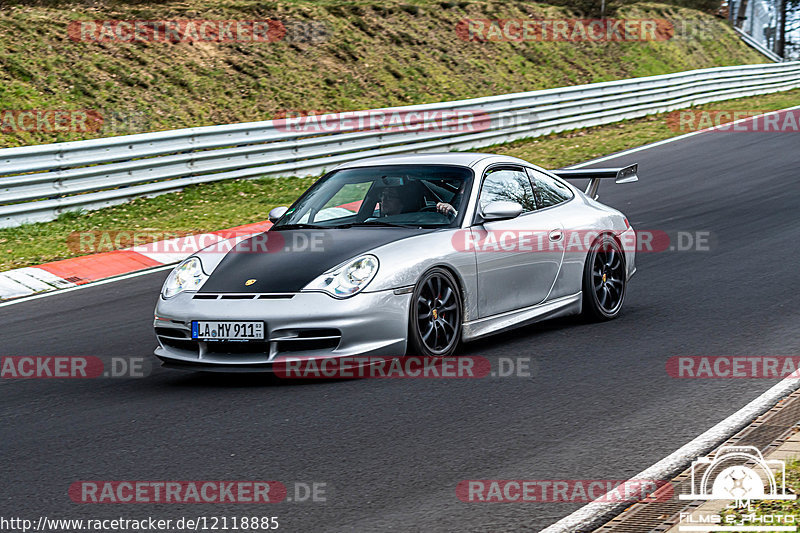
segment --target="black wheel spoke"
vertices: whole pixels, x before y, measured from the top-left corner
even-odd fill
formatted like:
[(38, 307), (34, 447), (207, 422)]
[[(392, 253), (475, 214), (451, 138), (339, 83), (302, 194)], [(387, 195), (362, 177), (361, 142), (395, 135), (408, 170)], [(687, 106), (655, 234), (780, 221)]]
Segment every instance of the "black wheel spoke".
[(419, 338), (426, 349), (435, 354), (444, 353), (454, 345), (459, 334), (460, 314), (458, 296), (455, 288), (450, 279), (446, 276), (435, 273), (422, 282), (416, 301), (416, 326)]
[(428, 339), (435, 328), (433, 323), (432, 321), (428, 323), (429, 326), (426, 332), (422, 334), (422, 338), (425, 343), (427, 344)]
[(425, 285), (428, 290), (428, 294), (432, 296), (433, 297), (435, 297), (435, 290), (433, 284), (433, 279), (428, 279)]
[(597, 304), (604, 312), (613, 313), (619, 306), (622, 300), (624, 289), (624, 266), (622, 254), (616, 244), (607, 241), (600, 244), (595, 253), (590, 273), (592, 286), (595, 294)]
[(451, 288), (450, 287), (446, 287), (444, 295), (441, 299), (441, 304), (444, 305), (453, 297), (453, 292)]
[(618, 292), (617, 288), (610, 284), (608, 284), (607, 287), (608, 293), (611, 300), (612, 306), (611, 305), (612, 310), (615, 305), (616, 305), (616, 301), (618, 297)]
[(585, 294), (584, 299), (588, 307), (586, 313), (596, 318), (605, 319), (611, 319), (617, 314), (624, 300), (626, 285), (625, 256), (619, 244), (613, 238), (602, 236), (593, 246), (584, 269)]

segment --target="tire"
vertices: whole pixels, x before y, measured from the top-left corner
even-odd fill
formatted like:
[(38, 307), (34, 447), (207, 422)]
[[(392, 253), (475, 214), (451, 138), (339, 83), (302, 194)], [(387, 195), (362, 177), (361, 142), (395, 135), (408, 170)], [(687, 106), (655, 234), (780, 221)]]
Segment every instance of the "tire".
[(618, 316), (624, 302), (627, 282), (626, 277), (625, 256), (618, 242), (606, 234), (598, 238), (592, 245), (585, 262), (583, 277), (583, 313), (589, 320), (600, 321), (610, 320)]
[(463, 311), (461, 297), (456, 280), (449, 271), (437, 267), (426, 272), (417, 283), (413, 292), (410, 305), (408, 355), (444, 357), (453, 355), (459, 343), (461, 336)]

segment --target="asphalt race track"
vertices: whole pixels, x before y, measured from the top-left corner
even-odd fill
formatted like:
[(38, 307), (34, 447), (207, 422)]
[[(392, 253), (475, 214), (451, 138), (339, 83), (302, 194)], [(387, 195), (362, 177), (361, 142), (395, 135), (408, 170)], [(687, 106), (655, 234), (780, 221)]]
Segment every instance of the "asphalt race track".
[[(609, 323), (589, 324), (571, 319), (536, 325), (464, 346), (461, 353), (490, 358), (529, 356), (535, 364), (532, 377), (476, 380), (370, 379), (317, 383), (285, 383), (249, 377), (193, 374), (157, 368), (145, 379), (47, 380), (0, 380), (4, 493), (0, 497), (0, 515), (30, 518), (172, 518), (206, 516), (278, 516), (283, 531), (491, 531), (543, 528), (581, 506), (576, 503), (465, 504), (456, 498), (455, 487), (463, 479), (626, 479), (651, 465), (740, 408), (774, 384), (775, 380), (678, 380), (666, 375), (666, 359), (678, 355), (799, 355), (800, 319), (797, 291), (800, 259), (800, 139), (793, 133), (710, 132), (604, 162), (599, 167), (639, 162), (640, 183), (628, 185), (601, 184), (600, 199), (625, 212), (636, 229), (711, 233), (711, 251), (641, 253), (621, 317)], [(156, 343), (150, 323), (165, 271), (0, 308), (0, 355), (149, 356)], [(68, 486), (77, 480), (271, 480), (326, 484), (326, 502), (285, 502), (266, 506), (189, 504), (76, 504), (67, 495)]]

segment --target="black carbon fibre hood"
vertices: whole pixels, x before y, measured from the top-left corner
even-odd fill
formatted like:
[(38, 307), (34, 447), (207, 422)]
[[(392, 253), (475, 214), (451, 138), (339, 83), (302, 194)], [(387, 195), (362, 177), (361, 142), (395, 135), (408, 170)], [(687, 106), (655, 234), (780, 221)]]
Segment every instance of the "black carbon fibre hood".
[[(315, 278), (331, 268), (349, 259), (385, 244), (431, 231), (427, 229), (407, 228), (366, 227), (360, 228), (326, 229), (299, 229), (279, 231), (269, 231), (252, 237), (241, 242), (224, 257), (199, 292), (228, 293), (275, 293), (299, 291)], [(256, 280), (247, 285), (248, 280)]]

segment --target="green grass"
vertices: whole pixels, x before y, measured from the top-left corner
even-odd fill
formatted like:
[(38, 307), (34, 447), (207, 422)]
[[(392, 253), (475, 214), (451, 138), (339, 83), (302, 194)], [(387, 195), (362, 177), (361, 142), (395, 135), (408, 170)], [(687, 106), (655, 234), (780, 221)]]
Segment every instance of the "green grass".
[(269, 210), (280, 205), (288, 205), (313, 183), (313, 178), (269, 179), (227, 181), (188, 187), (182, 191), (149, 198), (141, 198), (122, 205), (85, 213), (68, 213), (51, 222), (27, 225), (0, 230), (0, 270), (4, 270), (82, 255), (68, 246), (68, 238), (73, 232), (94, 231), (133, 231), (156, 234), (173, 233), (183, 234), (222, 229), (253, 222), (266, 220)]
[[(621, 6), (617, 18), (664, 18), (677, 22), (695, 19), (708, 30), (695, 38), (648, 42), (573, 43), (569, 42), (466, 42), (458, 38), (455, 26), (465, 18), (499, 19), (564, 18), (581, 16), (567, 8), (519, 0), (478, 0), (453, 2), (396, 0), (347, 2), (226, 0), (157, 1), (146, 0), (134, 2), (66, 2), (70, 9), (32, 5), (5, 5), (0, 12), (0, 110), (49, 109), (94, 110), (106, 119), (100, 133), (0, 133), (0, 147), (74, 140), (100, 136), (269, 119), (284, 110), (351, 110), (452, 100), (673, 72), (706, 67), (766, 62), (762, 56), (742, 43), (722, 18), (684, 8), (647, 2)], [(109, 19), (223, 19), (227, 20), (280, 19), (288, 24), (313, 22), (328, 32), (310, 44), (295, 36), (273, 43), (91, 43), (70, 41), (66, 30), (71, 21)]]
[[(708, 14), (671, 5), (645, 2), (623, 5), (615, 15), (620, 18), (665, 18), (675, 22), (696, 21), (708, 30), (695, 38), (640, 43), (498, 42), (462, 42), (454, 28), (462, 19), (560, 18), (581, 16), (568, 8), (519, 0), (434, 1), (430, 0), (322, 0), (211, 0), (84, 3), (70, 0), (36, 1), (15, 0), (0, 9), (0, 110), (47, 109), (93, 110), (105, 116), (104, 128), (96, 133), (0, 133), (0, 148), (102, 136), (269, 119), (287, 110), (340, 111), (461, 99), (726, 65), (767, 62), (740, 40), (723, 20)], [(265, 219), (271, 207), (289, 203), (314, 180), (293, 178), (225, 182), (188, 187), (184, 191), (88, 213), (66, 215), (56, 221), (0, 231), (0, 271), (75, 256), (66, 244), (72, 232), (95, 230), (131, 230), (181, 233), (214, 230)], [(88, 43), (69, 40), (66, 27), (74, 20), (279, 19), (288, 24), (312, 23), (326, 28), (325, 37), (310, 43), (293, 37), (274, 43)], [(655, 118), (492, 148), (525, 157), (549, 167), (560, 166), (667, 135)]]
[[(794, 517), (794, 523), (783, 523), (774, 525), (796, 525), (800, 520), (800, 503), (796, 500), (792, 501), (770, 500), (751, 501), (751, 510), (734, 510), (726, 509), (721, 514), (724, 520), (729, 516), (734, 516), (735, 520), (734, 524), (741, 524), (743, 515), (755, 514), (756, 516), (773, 515), (790, 515)], [(786, 461), (786, 484), (787, 492), (791, 491), (794, 494), (800, 494), (800, 460)], [(762, 525), (757, 523), (745, 521), (744, 525)]]
[[(200, 233), (265, 220), (270, 209), (280, 205), (288, 205), (313, 183), (313, 178), (295, 178), (239, 180), (191, 186), (182, 191), (82, 214), (67, 214), (55, 221), (0, 230), (0, 271), (81, 255), (67, 246), (69, 235), (77, 231), (150, 231), (156, 233)], [(622, 150), (680, 135), (667, 124), (667, 115), (657, 115), (583, 130), (577, 130), (485, 148), (479, 151), (513, 155), (548, 168), (557, 168)], [(696, 109), (778, 110), (800, 104), (800, 90), (785, 92), (704, 105)], [(339, 199), (343, 203), (353, 199), (344, 196)]]

